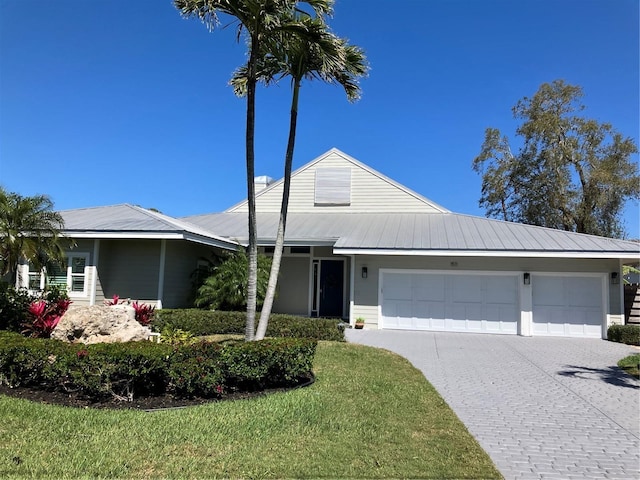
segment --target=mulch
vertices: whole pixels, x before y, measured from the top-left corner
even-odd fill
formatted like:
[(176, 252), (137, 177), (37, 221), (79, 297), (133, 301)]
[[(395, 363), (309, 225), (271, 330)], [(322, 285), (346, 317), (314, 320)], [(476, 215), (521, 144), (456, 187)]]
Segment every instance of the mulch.
[(85, 409), (124, 409), (146, 411), (159, 411), (169, 409), (176, 409), (223, 401), (231, 401), (255, 398), (275, 393), (284, 392), (311, 385), (315, 380), (315, 376), (311, 375), (300, 379), (294, 386), (267, 389), (251, 392), (236, 392), (225, 394), (218, 398), (179, 398), (168, 394), (156, 396), (138, 397), (131, 402), (119, 400), (115, 398), (109, 398), (99, 401), (93, 401), (77, 393), (66, 393), (39, 389), (31, 387), (21, 387), (11, 388), (5, 385), (0, 385), (0, 394), (16, 398), (47, 404), (52, 404)]

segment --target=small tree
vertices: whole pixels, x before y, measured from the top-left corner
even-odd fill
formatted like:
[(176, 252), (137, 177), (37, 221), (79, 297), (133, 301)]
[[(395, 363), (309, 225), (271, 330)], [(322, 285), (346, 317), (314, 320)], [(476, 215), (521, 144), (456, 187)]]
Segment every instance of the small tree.
[(15, 285), (18, 265), (20, 261), (29, 261), (39, 270), (51, 263), (62, 263), (64, 259), (64, 250), (62, 246), (61, 230), (65, 227), (62, 216), (58, 213), (53, 211), (53, 203), (47, 195), (37, 195), (30, 197), (25, 197), (18, 194), (8, 192), (0, 187), (0, 276), (9, 275), (11, 284)]
[[(243, 251), (225, 255), (220, 262), (211, 266), (210, 274), (198, 289), (195, 303), (196, 307), (226, 310), (240, 310), (246, 308), (247, 302), (247, 254)], [(257, 305), (261, 306), (264, 301), (271, 264), (271, 259), (263, 255), (258, 255)]]
[(640, 198), (640, 178), (637, 165), (630, 158), (639, 150), (631, 138), (625, 138), (608, 123), (601, 123), (578, 114), (586, 108), (579, 102), (584, 93), (581, 88), (556, 80), (550, 84), (544, 83), (532, 98), (523, 98), (513, 108), (514, 118), (524, 121), (515, 133), (523, 138), (523, 145), (519, 152), (513, 153), (507, 138), (494, 128), (487, 129), (480, 154), (473, 161), (473, 169), (483, 176), (481, 203), (490, 217), (582, 233), (613, 237), (623, 236), (624, 232), (620, 217), (626, 200)]
[[(256, 340), (264, 339), (276, 291), (284, 245), (292, 168), (297, 128), (299, 95), (303, 80), (312, 80), (316, 79), (343, 87), (349, 101), (356, 101), (360, 96), (359, 78), (367, 75), (368, 67), (364, 53), (361, 48), (349, 44), (347, 40), (333, 34), (322, 18), (310, 16), (304, 13), (297, 13), (287, 22), (297, 28), (280, 31), (271, 42), (265, 42), (258, 63), (258, 79), (269, 84), (283, 77), (290, 77), (292, 88), (289, 134), (285, 157), (282, 201), (273, 258), (267, 291), (255, 337)], [(237, 94), (241, 96), (246, 94), (248, 66), (237, 70), (231, 82)]]
[(293, 26), (282, 24), (283, 15), (289, 18), (292, 11), (300, 10), (300, 4), (305, 4), (319, 16), (331, 14), (334, 0), (174, 0), (174, 4), (184, 18), (197, 17), (211, 30), (219, 25), (219, 15), (226, 15), (238, 22), (238, 32), (246, 31), (248, 38), (246, 130), (245, 139), (246, 173), (248, 208), (248, 237), (247, 314), (245, 333), (246, 340), (253, 340), (255, 335), (255, 323), (257, 296), (258, 257), (257, 240), (257, 228), (254, 185), (255, 169), (254, 135), (255, 131), (255, 103), (257, 76), (257, 63), (265, 42), (271, 41), (274, 33)]

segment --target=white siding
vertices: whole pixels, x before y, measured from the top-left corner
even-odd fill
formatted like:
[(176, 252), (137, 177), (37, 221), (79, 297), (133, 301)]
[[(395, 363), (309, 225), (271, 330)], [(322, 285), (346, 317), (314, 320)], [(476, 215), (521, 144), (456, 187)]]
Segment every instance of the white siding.
[[(333, 151), (322, 159), (305, 167), (294, 173), (292, 179), (289, 204), (289, 212), (339, 213), (384, 212), (440, 212), (441, 210), (420, 197), (402, 189), (399, 185), (362, 167), (337, 152)], [(351, 192), (350, 205), (315, 205), (315, 173), (317, 168), (351, 168)], [(256, 212), (280, 212), (283, 186), (281, 182), (257, 195), (256, 200)], [(230, 212), (247, 212), (247, 204), (244, 202), (228, 210)]]

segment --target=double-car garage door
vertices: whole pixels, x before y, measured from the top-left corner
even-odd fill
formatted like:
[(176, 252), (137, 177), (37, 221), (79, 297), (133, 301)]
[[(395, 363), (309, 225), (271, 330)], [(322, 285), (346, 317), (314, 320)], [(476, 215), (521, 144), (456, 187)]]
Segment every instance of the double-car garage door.
[[(470, 272), (460, 273), (428, 272), (416, 270), (383, 270), (381, 275), (380, 298), (382, 328), (508, 334), (517, 334), (521, 311), (521, 292), (522, 274), (511, 272)], [(602, 303), (602, 278), (595, 276), (558, 276), (542, 275), (531, 275), (532, 314), (533, 322), (531, 329), (532, 335), (543, 335), (600, 337), (603, 314)]]

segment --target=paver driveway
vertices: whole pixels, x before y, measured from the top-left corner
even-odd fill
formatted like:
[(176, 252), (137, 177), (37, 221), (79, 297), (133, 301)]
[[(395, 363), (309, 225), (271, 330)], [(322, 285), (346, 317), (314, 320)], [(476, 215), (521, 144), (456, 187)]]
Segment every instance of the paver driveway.
[(347, 330), (347, 339), (352, 342), (385, 348), (404, 356), (418, 368), (439, 392), (487, 452), (506, 479), (556, 478), (560, 479), (587, 478), (640, 479), (640, 383), (615, 367), (619, 359), (638, 350), (633, 347), (601, 340), (456, 333), (365, 330)]

